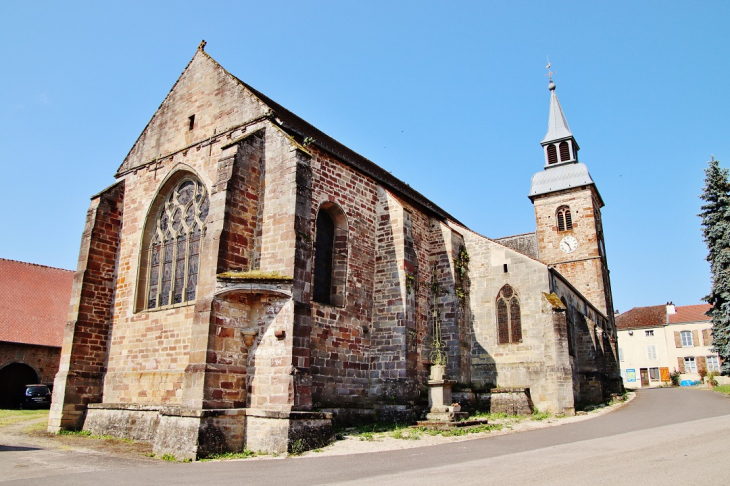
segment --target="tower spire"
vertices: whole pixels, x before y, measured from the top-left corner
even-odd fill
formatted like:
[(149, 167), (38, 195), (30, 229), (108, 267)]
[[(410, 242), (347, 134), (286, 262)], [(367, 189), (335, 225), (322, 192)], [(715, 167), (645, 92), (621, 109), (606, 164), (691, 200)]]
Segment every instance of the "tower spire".
[(543, 144), (573, 137), (564, 114), (556, 93), (556, 86), (552, 80), (552, 75), (555, 72), (551, 73), (550, 82), (548, 87), (551, 93), (548, 127), (547, 133), (541, 143)]
[(577, 153), (579, 148), (569, 127), (556, 93), (556, 86), (553, 80), (553, 75), (557, 73), (551, 70), (551, 64), (548, 57), (548, 62), (546, 67), (549, 80), (548, 88), (551, 93), (548, 126), (548, 130), (541, 143), (543, 147), (545, 156), (545, 169), (569, 163), (574, 163), (578, 161)]

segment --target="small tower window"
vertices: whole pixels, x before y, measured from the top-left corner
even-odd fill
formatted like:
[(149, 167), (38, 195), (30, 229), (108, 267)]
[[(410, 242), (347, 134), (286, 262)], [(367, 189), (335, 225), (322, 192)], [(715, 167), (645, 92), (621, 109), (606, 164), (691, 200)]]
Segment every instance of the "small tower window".
[(194, 129), (195, 121), (195, 116), (194, 114), (188, 117), (188, 121), (189, 125), (188, 126), (188, 130), (191, 131)]
[(558, 224), (558, 231), (565, 231), (572, 230), (573, 227), (571, 214), (570, 210), (568, 206), (561, 206), (556, 212), (556, 216)]
[(554, 164), (558, 162), (557, 153), (556, 147), (552, 144), (547, 146), (547, 150), (548, 164)]
[(559, 144), (561, 162), (564, 162), (570, 160), (570, 150), (569, 145), (567, 141), (564, 141)]

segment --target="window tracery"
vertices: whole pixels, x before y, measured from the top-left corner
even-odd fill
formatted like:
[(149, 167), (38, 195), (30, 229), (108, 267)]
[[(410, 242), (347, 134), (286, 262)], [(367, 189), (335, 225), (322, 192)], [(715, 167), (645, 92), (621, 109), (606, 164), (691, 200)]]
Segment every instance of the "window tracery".
[(497, 319), (498, 341), (499, 344), (517, 343), (522, 342), (521, 313), (519, 300), (513, 289), (509, 284), (505, 284), (500, 290), (497, 299)]
[(200, 182), (186, 177), (174, 186), (158, 211), (152, 231), (154, 232), (149, 248), (149, 270), (146, 308), (151, 309), (195, 300), (198, 276), (200, 241), (209, 210), (209, 199), (204, 185)]

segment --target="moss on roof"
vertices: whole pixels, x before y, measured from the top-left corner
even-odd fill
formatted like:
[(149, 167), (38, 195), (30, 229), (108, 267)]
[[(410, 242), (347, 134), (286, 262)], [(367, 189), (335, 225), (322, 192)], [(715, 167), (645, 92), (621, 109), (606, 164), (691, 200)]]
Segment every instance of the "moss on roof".
[(277, 271), (267, 272), (259, 270), (252, 270), (254, 271), (236, 272), (224, 272), (217, 275), (218, 278), (232, 279), (237, 280), (275, 280), (285, 282), (289, 282), (294, 281), (292, 277), (279, 274)]

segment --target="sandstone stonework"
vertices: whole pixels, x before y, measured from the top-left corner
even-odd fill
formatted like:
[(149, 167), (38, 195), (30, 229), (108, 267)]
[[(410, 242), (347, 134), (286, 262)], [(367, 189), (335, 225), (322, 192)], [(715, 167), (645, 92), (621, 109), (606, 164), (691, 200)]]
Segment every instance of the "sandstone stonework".
[[(440, 322), (447, 377), (481, 397), (494, 386), (528, 389), (535, 407), (557, 413), (573, 413), (577, 400), (603, 400), (616, 359), (614, 322), (594, 300), (605, 288), (552, 270), (543, 258), (547, 226), (538, 216), (539, 260), (529, 237), (515, 243), (520, 251), (475, 233), (389, 173), (335, 141), (229, 74), (200, 48), (115, 174), (119, 182), (93, 199), (87, 218), (49, 429), (80, 428), (153, 442), (156, 452), (189, 458), (246, 448), (282, 452), (320, 446), (332, 438), (332, 424), (371, 420), (416, 420), (428, 409), (427, 384), (434, 355), (434, 319)], [(168, 260), (167, 250), (154, 250), (155, 224), (174, 188), (187, 179), (199, 182), (210, 199), (194, 268), (181, 245), (174, 248), (181, 260)], [(149, 305), (150, 289), (172, 275), (191, 283), (191, 269), (198, 269), (194, 298), (159, 306)], [(507, 284), (519, 302), (520, 339), (499, 343), (497, 297)], [(180, 216), (170, 215), (164, 224), (180, 225)], [(157, 257), (163, 273), (155, 273)]]

